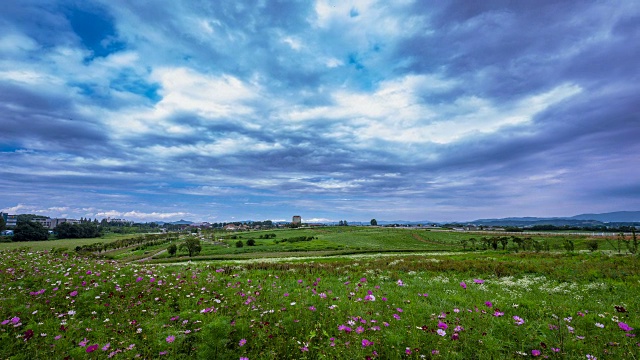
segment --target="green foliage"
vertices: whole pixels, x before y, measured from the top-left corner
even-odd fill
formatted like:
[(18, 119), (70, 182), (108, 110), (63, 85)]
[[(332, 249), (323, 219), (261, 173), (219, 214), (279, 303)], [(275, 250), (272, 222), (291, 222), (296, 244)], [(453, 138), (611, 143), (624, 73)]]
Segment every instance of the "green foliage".
[(280, 240), (276, 240), (275, 243), (289, 242), (290, 243), (302, 242), (309, 241), (313, 240), (315, 238), (312, 236), (300, 236), (298, 237), (288, 238)]
[(626, 237), (625, 236), (625, 240), (627, 247), (628, 251), (632, 254), (638, 254), (638, 248), (639, 246), (637, 236), (635, 231), (635, 227), (633, 227), (632, 231), (632, 235), (631, 239), (626, 239)]
[(242, 248), (244, 245), (242, 241), (243, 240), (238, 240), (235, 244), (236, 247), (238, 248)]
[(175, 255), (177, 252), (177, 248), (176, 244), (171, 244), (167, 249), (169, 256), (175, 256)]
[(189, 237), (184, 240), (186, 241), (180, 245), (180, 249), (185, 249), (188, 253), (189, 257), (199, 254), (202, 249), (202, 247), (198, 238), (194, 237)]
[(593, 239), (594, 240), (587, 241), (587, 247), (589, 251), (593, 252), (597, 250), (599, 244), (597, 240)]
[(375, 219), (371, 219), (370, 224), (372, 226), (377, 226), (378, 224), (377, 225), (377, 220)]
[(6, 228), (6, 223), (3, 216), (0, 216), (0, 232), (4, 231)]
[(248, 239), (246, 242), (248, 246), (255, 246), (255, 240), (251, 238), (252, 239)]
[(48, 240), (49, 235), (48, 230), (41, 225), (41, 224), (29, 221), (22, 221), (18, 222), (14, 230), (14, 235), (12, 240), (16, 242), (27, 241), (37, 241)]
[(569, 252), (573, 252), (575, 248), (575, 246), (573, 240), (567, 239), (565, 239), (563, 243), (563, 248), (564, 246), (565, 251)]

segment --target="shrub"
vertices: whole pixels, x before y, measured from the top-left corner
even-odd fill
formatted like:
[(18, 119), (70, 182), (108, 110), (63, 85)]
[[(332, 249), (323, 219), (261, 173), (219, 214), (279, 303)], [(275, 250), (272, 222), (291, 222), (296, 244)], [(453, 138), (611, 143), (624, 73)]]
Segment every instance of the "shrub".
[(248, 239), (247, 241), (247, 245), (250, 246), (254, 246), (255, 244), (255, 240), (253, 239)]
[(238, 240), (235, 244), (236, 247), (238, 248), (242, 248), (244, 245), (242, 241), (243, 240)]
[(170, 256), (174, 256), (176, 254), (177, 250), (177, 246), (175, 244), (171, 244), (167, 249), (168, 252)]

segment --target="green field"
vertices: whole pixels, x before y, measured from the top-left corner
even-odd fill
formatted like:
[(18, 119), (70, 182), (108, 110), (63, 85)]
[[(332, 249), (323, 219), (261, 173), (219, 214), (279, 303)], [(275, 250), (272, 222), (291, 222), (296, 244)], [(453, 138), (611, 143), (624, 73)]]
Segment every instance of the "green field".
[(57, 249), (67, 249), (72, 250), (79, 246), (94, 244), (111, 242), (116, 240), (132, 238), (140, 235), (138, 234), (119, 234), (111, 233), (99, 238), (68, 239), (41, 241), (13, 242), (0, 242), (0, 250), (5, 250), (23, 248), (27, 248), (35, 251)]

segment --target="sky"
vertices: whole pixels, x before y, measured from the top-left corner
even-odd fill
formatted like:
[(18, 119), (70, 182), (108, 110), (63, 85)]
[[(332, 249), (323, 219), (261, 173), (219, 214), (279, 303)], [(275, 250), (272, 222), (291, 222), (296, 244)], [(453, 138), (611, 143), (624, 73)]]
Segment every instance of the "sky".
[(54, 217), (124, 218), (135, 221), (194, 221), (289, 220), (296, 214), (307, 222), (390, 220), (468, 221), (480, 218), (519, 216), (558, 216), (640, 209), (640, 1), (382, 1), (368, 0), (346, 1), (125, 1), (4, 0), (0, 6), (0, 210), (11, 213), (30, 213)]

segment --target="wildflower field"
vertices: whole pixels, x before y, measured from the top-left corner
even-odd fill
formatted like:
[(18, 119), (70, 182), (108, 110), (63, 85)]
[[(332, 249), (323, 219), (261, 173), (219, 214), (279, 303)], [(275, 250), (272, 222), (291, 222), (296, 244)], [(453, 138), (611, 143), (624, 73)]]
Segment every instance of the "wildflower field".
[(0, 266), (0, 359), (22, 359), (191, 358), (214, 359), (494, 359), (506, 358), (599, 359), (636, 359), (640, 357), (640, 338), (636, 337), (640, 323), (640, 268), (637, 256), (594, 253), (501, 253), (489, 252), (407, 255), (367, 255), (295, 260), (209, 261), (173, 265), (125, 263), (72, 253), (20, 250), (1, 251)]

